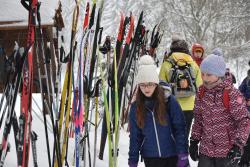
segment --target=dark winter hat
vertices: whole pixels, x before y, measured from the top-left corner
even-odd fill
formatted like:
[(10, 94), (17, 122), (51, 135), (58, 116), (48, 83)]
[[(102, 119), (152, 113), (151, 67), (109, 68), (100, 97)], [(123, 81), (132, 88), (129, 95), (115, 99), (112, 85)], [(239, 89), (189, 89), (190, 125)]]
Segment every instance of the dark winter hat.
[(157, 68), (154, 61), (152, 57), (148, 55), (145, 55), (141, 57), (139, 61), (139, 65), (137, 77), (137, 82), (138, 84), (143, 83), (150, 82), (158, 84), (159, 83), (159, 79), (157, 71)]
[(223, 57), (223, 53), (221, 48), (215, 48), (212, 50), (212, 54), (216, 55), (221, 56)]
[(226, 65), (224, 61), (224, 58), (221, 56), (216, 55), (214, 54), (210, 54), (212, 55), (208, 55), (202, 62), (200, 66), (201, 72), (205, 72), (206, 73), (215, 75), (219, 77), (223, 77), (225, 75), (226, 69)]
[(190, 55), (189, 49), (188, 49), (189, 47), (186, 41), (182, 39), (172, 39), (172, 42), (170, 48), (171, 53), (176, 52), (180, 52), (185, 53)]

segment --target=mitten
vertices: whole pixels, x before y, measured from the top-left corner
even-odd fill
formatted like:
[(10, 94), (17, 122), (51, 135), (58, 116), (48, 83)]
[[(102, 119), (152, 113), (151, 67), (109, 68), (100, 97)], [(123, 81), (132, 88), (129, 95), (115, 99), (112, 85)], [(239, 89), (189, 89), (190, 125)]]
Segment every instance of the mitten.
[(188, 167), (189, 165), (188, 157), (188, 153), (180, 153), (182, 154), (178, 154), (178, 156), (177, 167)]
[(239, 147), (235, 145), (233, 145), (233, 146), (229, 151), (227, 155), (227, 158), (230, 159), (231, 164), (236, 166), (237, 165), (239, 164), (241, 157), (241, 152)]
[(128, 163), (129, 167), (137, 167), (138, 164), (136, 163), (138, 162), (130, 161)]
[(190, 139), (190, 143), (189, 150), (190, 156), (193, 161), (197, 161), (199, 156), (198, 153), (198, 145), (199, 141), (194, 139)]

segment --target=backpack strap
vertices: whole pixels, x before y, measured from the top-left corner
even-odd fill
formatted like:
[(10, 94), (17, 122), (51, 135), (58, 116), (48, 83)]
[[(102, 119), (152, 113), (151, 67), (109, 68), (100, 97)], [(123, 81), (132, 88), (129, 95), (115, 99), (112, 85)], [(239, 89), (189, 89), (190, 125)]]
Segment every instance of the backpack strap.
[(202, 99), (204, 97), (205, 91), (205, 90), (204, 86), (200, 86), (198, 94), (199, 99)]
[(172, 58), (170, 57), (165, 60), (170, 63), (172, 67), (174, 67), (175, 69), (176, 64), (175, 60)]
[(190, 76), (192, 80), (193, 84), (195, 88), (196, 93), (198, 90), (196, 83), (196, 77), (195, 79), (192, 75), (191, 69), (192, 67), (194, 73), (194, 69), (191, 64), (187, 64), (189, 68), (188, 69), (189, 72), (191, 76)]
[(223, 104), (224, 106), (227, 110), (228, 112), (230, 109), (230, 104), (229, 106), (230, 99), (229, 94), (230, 88), (227, 87), (223, 89)]
[[(176, 69), (177, 64), (173, 58), (169, 57), (166, 61), (170, 63), (171, 64), (171, 68), (175, 69), (174, 70), (173, 73), (176, 73), (177, 67)], [(173, 74), (169, 80), (170, 84), (174, 79), (174, 76)]]
[[(229, 93), (230, 89), (231, 88), (227, 87), (223, 89), (223, 104), (227, 111), (229, 112), (230, 108), (230, 103), (229, 105), (230, 99)], [(198, 94), (199, 99), (202, 99), (203, 98), (205, 93), (205, 89), (204, 86), (200, 86)]]

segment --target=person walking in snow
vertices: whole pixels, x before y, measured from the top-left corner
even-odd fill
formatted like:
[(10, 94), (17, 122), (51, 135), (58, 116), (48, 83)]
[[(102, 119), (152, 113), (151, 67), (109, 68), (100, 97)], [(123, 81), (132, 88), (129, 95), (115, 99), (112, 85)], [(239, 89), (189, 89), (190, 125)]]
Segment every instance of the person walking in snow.
[(166, 89), (167, 85), (164, 81), (164, 87), (160, 86), (157, 68), (152, 57), (148, 55), (145, 55), (140, 58), (137, 79), (138, 89), (135, 102), (132, 103), (129, 116), (130, 132), (129, 157), (128, 161), (129, 167), (137, 167), (140, 153), (144, 160), (145, 166), (148, 167), (189, 167), (188, 156), (188, 142), (186, 133), (184, 116), (178, 103), (174, 97), (168, 93), (163, 91), (172, 89)]
[(200, 66), (201, 63), (204, 58), (204, 49), (202, 45), (198, 43), (194, 43), (192, 46), (192, 58), (194, 59), (198, 66)]
[(161, 80), (166, 81), (171, 84), (173, 94), (176, 98), (180, 105), (184, 114), (187, 127), (187, 135), (189, 135), (193, 117), (193, 110), (194, 106), (195, 96), (197, 89), (202, 83), (201, 77), (201, 73), (199, 68), (192, 58), (188, 49), (188, 45), (185, 40), (183, 40), (177, 37), (173, 37), (168, 58), (162, 63), (159, 76)]
[(250, 112), (250, 68), (247, 72), (247, 78), (246, 76), (240, 85), (239, 88), (240, 91), (243, 95), (244, 96), (247, 103), (247, 107), (249, 112)]
[[(247, 72), (247, 76), (242, 82), (239, 87), (240, 92), (242, 93), (246, 100), (247, 106), (248, 111), (250, 112), (250, 68)], [(242, 167), (247, 166), (249, 166), (250, 164), (250, 137), (248, 137), (248, 140), (246, 146), (244, 148), (243, 154), (241, 159), (240, 164)], [(250, 66), (250, 62), (249, 60), (249, 64)]]
[[(245, 98), (247, 105), (248, 110), (250, 113), (250, 68), (247, 72), (247, 76), (243, 81), (239, 87), (240, 92), (242, 93)], [(249, 136), (246, 146), (245, 145), (243, 153), (240, 164), (242, 167), (249, 166), (250, 164), (250, 136)], [(249, 66), (250, 66), (250, 61), (248, 62)]]
[(240, 92), (240, 91), (233, 87), (233, 85), (225, 79), (226, 65), (222, 56), (211, 54), (202, 61), (200, 68), (201, 68), (203, 84), (198, 90), (195, 102), (194, 115), (194, 122), (192, 126), (192, 130), (190, 140), (190, 145), (189, 149), (190, 157), (195, 161), (199, 160), (198, 167), (230, 167), (237, 166), (240, 160), (242, 151), (250, 132), (250, 114), (247, 110), (244, 98)]

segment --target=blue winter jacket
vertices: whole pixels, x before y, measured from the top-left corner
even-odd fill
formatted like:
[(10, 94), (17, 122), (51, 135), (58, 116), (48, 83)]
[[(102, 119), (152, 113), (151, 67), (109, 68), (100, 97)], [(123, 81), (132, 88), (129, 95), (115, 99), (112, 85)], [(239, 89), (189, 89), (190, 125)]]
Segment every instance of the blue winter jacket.
[[(179, 105), (174, 96), (170, 95), (168, 99), (167, 105), (166, 109), (168, 110), (166, 115), (167, 121), (167, 125), (163, 126), (159, 124), (153, 116), (154, 100), (147, 100), (145, 103), (145, 107), (147, 111), (145, 119), (145, 123), (142, 129), (137, 126), (136, 117), (136, 101), (131, 106), (129, 118), (130, 124), (130, 135), (129, 158), (129, 162), (137, 163), (139, 158), (139, 151), (143, 158), (144, 157), (152, 158), (153, 157), (163, 157), (161, 158), (167, 157), (174, 156), (180, 153), (188, 153), (188, 142), (185, 127), (186, 126), (183, 113)], [(158, 143), (157, 140), (156, 135), (158, 135)], [(154, 119), (155, 123), (156, 126), (154, 126)]]
[(246, 100), (250, 99), (250, 78), (248, 77), (246, 77), (243, 81), (239, 87), (240, 92), (241, 92), (246, 99)]

